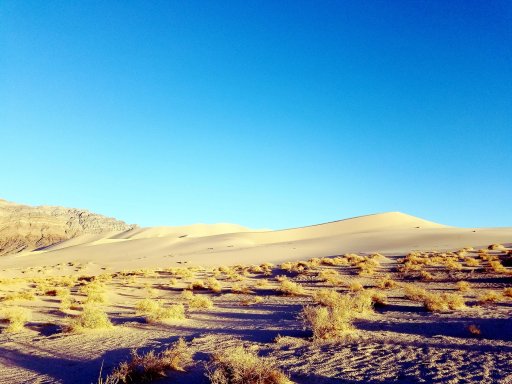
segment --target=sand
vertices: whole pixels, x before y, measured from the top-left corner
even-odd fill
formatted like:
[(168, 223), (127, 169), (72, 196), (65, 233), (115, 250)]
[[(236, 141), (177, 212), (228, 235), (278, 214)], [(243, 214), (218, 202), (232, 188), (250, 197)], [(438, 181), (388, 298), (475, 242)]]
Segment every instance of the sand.
[[(306, 227), (278, 231), (262, 230), (256, 231), (232, 224), (200, 225), (177, 227), (138, 228), (99, 234), (85, 234), (41, 250), (8, 255), (0, 258), (1, 277), (89, 276), (108, 273), (115, 276), (107, 283), (108, 302), (102, 306), (115, 325), (114, 329), (75, 335), (64, 332), (66, 317), (80, 314), (80, 309), (60, 312), (58, 298), (46, 295), (37, 296), (35, 300), (0, 304), (30, 308), (33, 316), (21, 333), (0, 333), (0, 383), (96, 383), (101, 365), (105, 374), (129, 357), (131, 348), (159, 350), (183, 336), (195, 354), (196, 365), (185, 373), (173, 373), (159, 382), (207, 383), (202, 364), (214, 353), (232, 345), (242, 344), (264, 356), (274, 357), (280, 366), (296, 383), (504, 383), (512, 379), (512, 328), (510, 321), (512, 298), (501, 297), (496, 303), (478, 304), (478, 296), (488, 290), (499, 292), (512, 285), (510, 266), (499, 273), (480, 267), (464, 267), (460, 270), (448, 270), (443, 266), (426, 267), (434, 277), (432, 281), (423, 281), (413, 274), (398, 273), (403, 256), (412, 250), (450, 251), (464, 247), (485, 248), (490, 244), (501, 243), (512, 250), (512, 228), (457, 228), (434, 223), (401, 213), (393, 212), (366, 216)], [(137, 301), (151, 296), (168, 304), (182, 301), (181, 292), (194, 280), (211, 276), (218, 265), (245, 265), (305, 260), (314, 257), (330, 257), (351, 252), (366, 255), (376, 251), (384, 254), (374, 276), (358, 276), (356, 268), (323, 266), (305, 273), (287, 272), (276, 267), (270, 276), (249, 273), (241, 283), (233, 281), (223, 274), (219, 278), (224, 288), (221, 292), (198, 291), (196, 295), (206, 295), (214, 301), (214, 307), (206, 310), (187, 309), (187, 320), (169, 323), (147, 324), (134, 310)], [(298, 316), (303, 306), (312, 304), (311, 293), (325, 287), (347, 294), (349, 283), (357, 280), (366, 288), (376, 289), (377, 282), (389, 272), (400, 285), (385, 292), (390, 303), (371, 314), (355, 321), (356, 331), (352, 337), (342, 341), (314, 342)], [(436, 293), (457, 292), (455, 283), (462, 280), (470, 282), (472, 290), (463, 294), (468, 308), (440, 313), (427, 312), (420, 303), (404, 298), (404, 287), (410, 283)], [(286, 275), (306, 288), (308, 296), (285, 297), (277, 291), (277, 275)], [(344, 284), (334, 287), (317, 279), (318, 269), (335, 269), (342, 275)], [(31, 283), (21, 280), (15, 283), (0, 283), (0, 295), (31, 288)], [(195, 266), (194, 276), (171, 283), (173, 276), (168, 268), (185, 268)], [(253, 294), (235, 294), (230, 291), (236, 283), (251, 286)], [(114, 272), (144, 269), (136, 276), (119, 276)], [(481, 329), (481, 336), (473, 336), (466, 329), (472, 323)], [(257, 296), (262, 298), (262, 303), (246, 306), (242, 302)], [(505, 250), (487, 252), (504, 260), (508, 257)], [(75, 286), (71, 293), (79, 300), (84, 299)], [(258, 287), (258, 282), (268, 278), (268, 287)], [(469, 251), (471, 258), (478, 258), (477, 251)]]

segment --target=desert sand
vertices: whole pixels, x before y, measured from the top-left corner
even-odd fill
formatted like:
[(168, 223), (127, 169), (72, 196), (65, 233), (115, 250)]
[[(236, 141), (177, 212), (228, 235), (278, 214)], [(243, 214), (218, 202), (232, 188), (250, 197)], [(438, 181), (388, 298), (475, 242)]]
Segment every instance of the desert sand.
[[(398, 212), (389, 212), (298, 228), (282, 230), (254, 230), (233, 224), (201, 224), (177, 227), (140, 228), (135, 226), (112, 228), (112, 224), (124, 226), (123, 222), (111, 221), (102, 230), (76, 232), (43, 247), (10, 248), (9, 254), (0, 257), (0, 282), (1, 309), (24, 308), (32, 314), (20, 332), (6, 332), (7, 320), (0, 335), (0, 383), (92, 383), (97, 381), (102, 365), (104, 377), (120, 363), (129, 359), (131, 349), (159, 351), (182, 336), (193, 354), (194, 363), (183, 372), (170, 372), (158, 382), (208, 383), (204, 366), (213, 353), (238, 345), (273, 360), (291, 381), (299, 383), (487, 383), (512, 381), (512, 327), (510, 320), (512, 301), (505, 288), (512, 288), (512, 228), (459, 228), (435, 223)], [(321, 340), (313, 338), (312, 329), (299, 318), (304, 305), (319, 305), (315, 295), (322, 288), (352, 297), (363, 292), (381, 292), (386, 299), (374, 302), (374, 308), (363, 315), (354, 317), (350, 334)], [(81, 314), (88, 301), (83, 287), (95, 281), (99, 283), (104, 296), (97, 304), (108, 316), (115, 327), (78, 333), (68, 331), (68, 322)], [(183, 303), (186, 311), (184, 320), (148, 322), (136, 307), (143, 299), (157, 301), (166, 306)], [(408, 290), (412, 286), (439, 297), (446, 293), (460, 295), (464, 303), (456, 307), (433, 309), (428, 307), (426, 296), (414, 299)], [(62, 308), (63, 299), (51, 289), (63, 286), (60, 277), (69, 277), (72, 283), (66, 283), (74, 304), (68, 308)], [(194, 308), (182, 291), (210, 298), (214, 307)], [(282, 290), (283, 279), (299, 284), (305, 291), (293, 295)], [(192, 283), (213, 277), (221, 284), (217, 291)], [(12, 297), (19, 292), (34, 293), (32, 298)], [(322, 271), (335, 274), (336, 280), (323, 279)], [(395, 282), (388, 287), (381, 284), (386, 278)], [(463, 290), (459, 282), (467, 282), (471, 288)], [(495, 291), (496, 297), (484, 297)]]

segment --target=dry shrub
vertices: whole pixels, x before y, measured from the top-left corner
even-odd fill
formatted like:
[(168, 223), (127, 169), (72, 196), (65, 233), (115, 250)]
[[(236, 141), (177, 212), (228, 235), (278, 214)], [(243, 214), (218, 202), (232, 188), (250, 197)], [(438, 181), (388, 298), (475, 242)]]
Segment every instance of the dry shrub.
[(404, 289), (405, 293), (405, 297), (413, 301), (423, 301), (423, 300), (428, 294), (426, 290), (422, 288), (414, 286), (415, 285), (407, 285)]
[(158, 353), (153, 350), (151, 350), (145, 354), (139, 355), (136, 350), (132, 350), (131, 359), (127, 362), (123, 362), (108, 376), (102, 382), (106, 384), (129, 383), (133, 384), (152, 381), (161, 377), (165, 377), (168, 371), (176, 371), (183, 372), (192, 362), (192, 353), (184, 340), (180, 338), (174, 345)]
[(348, 285), (349, 290), (353, 292), (357, 292), (363, 290), (364, 288), (364, 287), (360, 281), (356, 280), (352, 280)]
[(346, 258), (337, 256), (337, 257), (332, 258), (328, 257), (325, 257), (320, 260), (320, 264), (330, 266), (345, 266), (349, 265), (349, 262)]
[(305, 306), (302, 312), (301, 316), (306, 326), (312, 330), (314, 339), (334, 339), (346, 336), (355, 330), (352, 324), (354, 318), (367, 316), (373, 312), (373, 292), (368, 291), (364, 291), (354, 295), (343, 295), (333, 290), (324, 289), (315, 293), (314, 300), (323, 306)]
[(251, 297), (245, 298), (239, 303), (243, 306), (248, 306), (258, 304), (263, 302), (264, 300), (262, 297), (258, 296), (255, 296)]
[(208, 309), (213, 308), (214, 305), (212, 300), (208, 297), (203, 295), (195, 295), (189, 300), (188, 305), (189, 303), (189, 308), (200, 309)]
[(250, 273), (257, 274), (261, 274), (265, 272), (264, 268), (262, 266), (256, 265), (251, 265), (248, 270)]
[(480, 265), (480, 261), (478, 259), (470, 257), (467, 257), (465, 260), (466, 266), (471, 267), (478, 267)]
[(93, 281), (88, 284), (80, 288), (79, 292), (86, 295), (85, 303), (106, 303), (107, 300), (105, 292), (106, 288), (101, 282)]
[(466, 308), (464, 299), (461, 295), (455, 294), (446, 293), (440, 294), (429, 293), (424, 299), (424, 305), (427, 310), (433, 312), (442, 312), (450, 310), (460, 310)]
[(466, 292), (471, 290), (471, 287), (469, 283), (465, 281), (460, 281), (456, 283), (456, 285), (457, 289), (462, 292)]
[(4, 307), (0, 312), (0, 318), (3, 320), (8, 322), (8, 326), (6, 327), (5, 332), (14, 333), (18, 332), (22, 330), (25, 324), (31, 318), (31, 313), (28, 309), (16, 307)]
[(385, 293), (372, 290), (370, 290), (366, 291), (371, 293), (371, 299), (375, 306), (384, 306), (388, 305), (388, 298), (386, 294)]
[(232, 293), (241, 294), (250, 294), (254, 293), (250, 288), (248, 285), (244, 284), (237, 283), (232, 285), (231, 290)]
[(152, 323), (176, 320), (181, 320), (185, 319), (185, 309), (183, 304), (174, 304), (164, 308), (163, 304), (159, 301), (150, 299), (144, 299), (137, 303), (137, 315), (142, 315), (148, 323)]
[(206, 279), (206, 282), (207, 288), (216, 293), (218, 293), (222, 291), (222, 286), (220, 282), (214, 277), (210, 277)]
[(512, 288), (510, 287), (503, 289), (503, 296), (508, 297), (512, 297)]
[(305, 324), (308, 327), (312, 330), (314, 339), (335, 339), (346, 335), (353, 332), (355, 329), (352, 324), (353, 318), (351, 313), (339, 307), (312, 306), (305, 306), (301, 314)]
[(425, 281), (430, 281), (434, 279), (434, 277), (430, 272), (422, 270), (421, 272), (420, 270), (420, 278)]
[(501, 244), (491, 244), (493, 245), (489, 245), (488, 248), (490, 250), (505, 250), (506, 248)]
[(501, 293), (490, 290), (489, 290), (482, 292), (477, 298), (478, 303), (482, 304), (493, 303), (494, 303), (501, 300), (503, 298), (502, 297)]
[(471, 324), (466, 328), (471, 335), (475, 336), (479, 336), (481, 335), (481, 331), (479, 327), (478, 326), (474, 324)]
[(267, 358), (259, 358), (256, 353), (247, 350), (241, 346), (237, 346), (225, 350), (219, 353), (213, 355), (211, 360), (207, 366), (207, 375), (212, 384), (287, 384), (291, 382), (285, 374), (277, 368), (274, 360)]
[(281, 292), (286, 295), (293, 296), (299, 296), (306, 295), (307, 291), (299, 284), (294, 282), (287, 279), (282, 281), (281, 281), (280, 285), (278, 289)]
[(266, 279), (260, 279), (256, 284), (257, 287), (260, 288), (264, 289), (265, 288), (269, 288), (271, 286), (269, 281)]
[(19, 292), (9, 293), (1, 298), (0, 301), (4, 302), (15, 301), (31, 301), (35, 300), (35, 297), (33, 293), (29, 291), (21, 291)]
[(327, 283), (333, 286), (339, 285), (342, 283), (342, 279), (340, 274), (335, 270), (331, 269), (324, 269), (326, 270), (321, 270), (318, 274), (318, 279)]
[(463, 269), (463, 265), (459, 262), (451, 258), (450, 258), (446, 260), (445, 264), (446, 268), (450, 270), (459, 271)]
[(489, 262), (489, 266), (491, 270), (497, 273), (507, 273), (507, 269), (502, 265), (500, 261), (496, 260), (495, 261), (491, 261)]
[(386, 274), (385, 276), (380, 279), (377, 283), (377, 287), (383, 289), (390, 289), (394, 288), (399, 284), (394, 280), (392, 279), (390, 274)]
[(207, 285), (204, 281), (200, 280), (193, 280), (189, 285), (189, 289), (192, 290), (203, 290), (207, 289)]
[(68, 318), (68, 325), (69, 331), (74, 332), (85, 332), (90, 330), (101, 329), (106, 329), (114, 327), (103, 309), (89, 304), (84, 306), (81, 314), (73, 318)]

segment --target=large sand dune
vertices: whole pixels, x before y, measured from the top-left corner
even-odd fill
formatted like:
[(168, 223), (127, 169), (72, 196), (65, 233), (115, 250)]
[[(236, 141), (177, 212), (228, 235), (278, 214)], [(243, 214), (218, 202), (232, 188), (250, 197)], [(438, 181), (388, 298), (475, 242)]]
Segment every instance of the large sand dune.
[(41, 264), (54, 264), (71, 262), (88, 264), (89, 272), (93, 273), (103, 268), (118, 270), (134, 268), (151, 268), (182, 264), (193, 265), (228, 265), (243, 263), (279, 262), (335, 255), (350, 252), (402, 253), (412, 249), (425, 250), (433, 249), (445, 250), (469, 246), (479, 247), (494, 243), (508, 243), (512, 241), (512, 228), (459, 228), (438, 224), (398, 212), (381, 213), (305, 227), (273, 231), (269, 230), (254, 231), (235, 224), (201, 224), (177, 227), (132, 228), (127, 230), (96, 234), (84, 234), (37, 251), (33, 251), (2, 257), (0, 263), (1, 268), (25, 268)]

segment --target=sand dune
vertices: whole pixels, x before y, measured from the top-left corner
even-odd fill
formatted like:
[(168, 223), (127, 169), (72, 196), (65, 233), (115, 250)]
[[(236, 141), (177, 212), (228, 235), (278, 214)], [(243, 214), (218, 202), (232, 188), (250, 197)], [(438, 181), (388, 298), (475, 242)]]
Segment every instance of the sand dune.
[(136, 228), (100, 234), (85, 234), (38, 251), (32, 251), (0, 258), (0, 268), (24, 268), (39, 264), (75, 262), (90, 264), (90, 273), (105, 268), (116, 270), (135, 268), (153, 268), (179, 264), (198, 265), (210, 265), (271, 262), (276, 263), (291, 260), (337, 255), (349, 252), (366, 252), (399, 253), (412, 249), (425, 250), (433, 249), (446, 250), (468, 246), (479, 247), (494, 243), (509, 243), (512, 238), (512, 228), (490, 228), (474, 229), (450, 227), (398, 212), (390, 212), (359, 217), (316, 225), (275, 231), (267, 230), (254, 231), (235, 224), (201, 224), (177, 227)]

